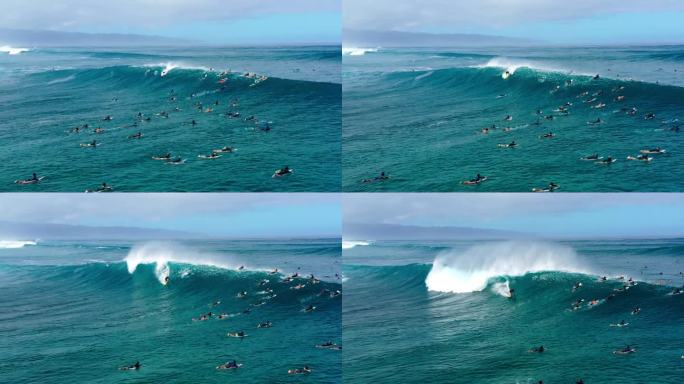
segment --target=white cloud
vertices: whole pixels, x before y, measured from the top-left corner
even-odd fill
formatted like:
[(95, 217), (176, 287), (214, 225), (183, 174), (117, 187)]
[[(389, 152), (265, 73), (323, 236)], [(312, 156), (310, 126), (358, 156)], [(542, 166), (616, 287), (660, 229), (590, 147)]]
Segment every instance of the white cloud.
[(94, 220), (101, 217), (105, 222), (118, 219), (155, 221), (181, 217), (189, 215), (218, 214), (227, 214), (252, 210), (276, 205), (303, 206), (319, 204), (334, 204), (339, 202), (339, 194), (287, 194), (267, 193), (245, 194), (237, 193), (215, 194), (179, 194), (171, 193), (157, 194), (151, 193), (101, 194), (30, 193), (0, 194), (0, 221), (11, 221), (78, 224), (81, 220)]
[(89, 27), (98, 28), (114, 27), (121, 29), (128, 27), (138, 29), (151, 29), (195, 22), (228, 20), (277, 13), (321, 12), (340, 12), (340, 0), (191, 0), (32, 0), (28, 1), (0, 0), (0, 27), (26, 29), (82, 30)]
[(530, 217), (536, 215), (554, 216), (560, 214), (598, 210), (618, 206), (630, 206), (660, 204), (671, 204), (681, 210), (684, 206), (684, 194), (596, 194), (592, 193), (572, 194), (492, 193), (418, 194), (347, 194), (343, 196), (343, 217), (345, 222), (394, 224), (413, 225), (423, 223), (454, 223), (451, 225), (479, 226), (495, 223), (499, 220), (518, 217)]
[(598, 15), (625, 12), (660, 11), (684, 11), (684, 1), (678, 0), (505, 0), (377, 0), (370, 1), (361, 0), (343, 0), (343, 13), (344, 27), (350, 29), (420, 31), (440, 29), (451, 31), (455, 30), (462, 31), (475, 28), (478, 33), (492, 34), (491, 29), (495, 29), (535, 22), (573, 20)]

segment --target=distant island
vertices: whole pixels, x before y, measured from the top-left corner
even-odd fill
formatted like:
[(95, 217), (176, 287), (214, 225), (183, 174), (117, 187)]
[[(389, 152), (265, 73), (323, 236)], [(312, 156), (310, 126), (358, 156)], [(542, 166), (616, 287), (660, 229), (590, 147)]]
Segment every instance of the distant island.
[(73, 47), (90, 46), (115, 47), (148, 46), (170, 46), (196, 44), (201, 42), (189, 40), (150, 35), (124, 34), (107, 34), (91, 33), (69, 32), (45, 30), (28, 30), (0, 28), (0, 45), (42, 47)]
[(494, 46), (525, 46), (543, 43), (535, 40), (522, 39), (491, 35), (473, 34), (440, 34), (391, 31), (349, 30), (343, 30), (343, 45), (355, 47), (471, 47)]
[(436, 227), (390, 224), (368, 223), (345, 223), (343, 230), (343, 238), (351, 240), (465, 240), (508, 239), (529, 238), (534, 236), (519, 232), (467, 227), (456, 227), (450, 226)]

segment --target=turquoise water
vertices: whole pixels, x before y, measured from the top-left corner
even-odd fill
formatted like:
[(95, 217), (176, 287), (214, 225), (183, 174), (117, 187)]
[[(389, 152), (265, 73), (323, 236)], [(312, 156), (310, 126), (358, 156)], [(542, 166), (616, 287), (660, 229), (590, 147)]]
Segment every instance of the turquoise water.
[[(246, 48), (210, 48), (84, 49), (79, 48), (37, 49), (17, 55), (0, 55), (0, 160), (4, 165), (0, 174), (0, 191), (54, 191), (77, 192), (97, 188), (104, 182), (121, 192), (220, 191), (339, 191), (341, 112), (340, 47)], [(29, 178), (33, 173), (45, 178), (40, 184), (18, 185), (14, 181)], [(237, 150), (209, 160), (200, 158), (224, 147), (232, 147)], [(178, 165), (151, 159), (168, 153), (184, 161)], [(274, 171), (286, 165), (295, 170), (289, 177), (272, 178)], [(93, 148), (80, 146), (94, 140), (102, 145)], [(244, 78), (246, 72), (255, 73), (257, 78)], [(78, 133), (71, 131), (86, 124)], [(130, 138), (140, 132), (143, 138)], [(105, 130), (94, 134), (95, 127)], [(267, 81), (256, 81), (266, 75)], [(111, 115), (112, 121), (102, 120)]]
[[(518, 242), (378, 242), (344, 251), (345, 300), (343, 309), (344, 381), (351, 383), (394, 383), (398, 371), (405, 383), (538, 383), (572, 383), (581, 378), (587, 383), (679, 383), (684, 372), (684, 334), (681, 323), (684, 313), (684, 295), (672, 295), (674, 288), (684, 285), (684, 239), (670, 240), (637, 240), (581, 241), (557, 243)], [(628, 356), (612, 354), (629, 345), (637, 352)], [(545, 353), (527, 352), (541, 345), (545, 347)], [(631, 276), (637, 285), (622, 289)], [(625, 327), (610, 327), (622, 320), (630, 323)], [(579, 299), (585, 300), (575, 311), (571, 306)], [(510, 288), (514, 289), (513, 300), (504, 296)], [(638, 315), (630, 314), (636, 306), (642, 310)], [(606, 276), (608, 280), (600, 283), (599, 276)], [(599, 300), (598, 305), (588, 305), (594, 299)], [(582, 287), (572, 290), (579, 281)]]
[[(684, 170), (680, 167), (682, 139), (679, 129), (684, 113), (684, 49), (680, 46), (661, 47), (513, 48), (458, 50), (451, 49), (383, 49), (360, 56), (343, 56), (343, 191), (528, 192), (535, 188), (543, 189), (553, 182), (560, 185), (560, 190), (573, 192), (678, 191), (683, 188)], [(627, 157), (637, 157), (642, 150), (664, 148), (668, 153), (649, 156), (651, 161), (629, 161)], [(617, 160), (609, 165), (579, 159), (593, 154)], [(476, 186), (462, 185), (479, 173), (488, 180)], [(375, 177), (385, 171), (390, 179), (363, 183)], [(516, 149), (498, 146), (516, 142)], [(501, 77), (506, 70), (513, 74), (506, 80)], [(483, 128), (497, 127), (484, 134)]]
[[(299, 382), (332, 383), (341, 382), (341, 351), (316, 348), (316, 344), (332, 341), (341, 345), (341, 296), (331, 297), (330, 292), (342, 289), (337, 274), (340, 258), (339, 239), (304, 241), (211, 241), (176, 244), (165, 243), (131, 244), (127, 242), (51, 242), (15, 249), (0, 249), (0, 382), (49, 383), (193, 382), (222, 383), (229, 381), (262, 382)], [(215, 366), (234, 359), (243, 366), (237, 370), (219, 371)], [(288, 370), (306, 366), (314, 370), (306, 377), (289, 375)], [(119, 367), (137, 362), (142, 364), (140, 371), (120, 371)], [(280, 281), (295, 271), (304, 276), (288, 284)], [(242, 339), (227, 337), (227, 333), (243, 330), (248, 336)], [(215, 315), (205, 322), (192, 320), (211, 311)], [(314, 284), (305, 278), (311, 273), (322, 280)], [(258, 329), (257, 324), (272, 321), (272, 327)], [(301, 311), (310, 304), (317, 308), (311, 313)], [(267, 272), (277, 267), (283, 274), (271, 275)], [(299, 284), (307, 284), (303, 289), (289, 289)], [(245, 290), (248, 296), (240, 298), (235, 295)], [(270, 280), (264, 286), (258, 285), (264, 279)], [(168, 286), (161, 283), (168, 276)], [(227, 315), (225, 319), (218, 319), (219, 314)]]

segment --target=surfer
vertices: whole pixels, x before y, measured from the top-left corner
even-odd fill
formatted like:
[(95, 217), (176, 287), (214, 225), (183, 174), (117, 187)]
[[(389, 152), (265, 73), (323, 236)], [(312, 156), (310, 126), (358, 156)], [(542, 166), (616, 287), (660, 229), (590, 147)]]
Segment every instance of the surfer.
[(287, 175), (292, 173), (292, 170), (286, 164), (286, 166), (280, 169), (275, 172), (274, 176), (278, 176), (278, 177)]
[(588, 122), (588, 124), (592, 125), (596, 125), (604, 123), (602, 122), (604, 121), (600, 118), (598, 118), (594, 121)]
[(464, 184), (469, 185), (474, 185), (479, 184), (483, 182), (488, 178), (478, 173), (476, 177), (465, 182), (464, 183)]
[(598, 154), (591, 154), (593, 155), (586, 156), (581, 159), (583, 160), (598, 160), (600, 159)]
[(153, 159), (158, 160), (167, 160), (165, 161), (171, 160), (171, 153), (166, 153), (166, 154), (158, 156), (154, 156)]
[(593, 78), (593, 80), (599, 80), (600, 78), (599, 74), (596, 74)]
[(311, 368), (310, 368), (306, 365), (302, 368), (292, 369), (288, 370), (288, 374), (308, 374), (312, 372)]
[(656, 115), (655, 114), (651, 112), (651, 113), (646, 114), (644, 118), (646, 120), (651, 120), (655, 119)]
[(268, 328), (272, 327), (272, 323), (269, 321), (265, 321), (267, 322), (263, 322), (259, 324), (258, 324), (257, 328)]
[(511, 115), (507, 115), (504, 119), (504, 121), (512, 121), (513, 117)]
[(629, 345), (626, 346), (626, 347), (620, 350), (613, 351), (615, 352), (613, 353), (622, 354), (630, 354), (636, 352), (636, 350)]
[(136, 361), (136, 363), (131, 365), (127, 366), (120, 367), (120, 370), (126, 371), (131, 370), (139, 370), (141, 367), (142, 366), (139, 361)]
[(113, 117), (110, 115), (108, 115), (104, 117), (103, 120), (104, 121), (112, 121)]
[(544, 346), (542, 344), (541, 346), (530, 349), (529, 352), (534, 353), (543, 353), (545, 350)]
[(553, 138), (555, 135), (551, 132), (545, 134), (539, 137), (543, 138)]
[(304, 311), (309, 313), (314, 311), (317, 308), (311, 304), (307, 306)]
[(581, 282), (577, 282), (579, 283), (574, 284), (572, 290), (572, 292), (576, 292), (578, 290), (582, 287), (582, 283)]
[(634, 315), (640, 314), (641, 310), (639, 307), (635, 307), (632, 311), (631, 314)]
[(228, 362), (227, 362), (224, 364), (217, 366), (217, 369), (223, 369), (221, 370), (230, 369), (236, 369), (240, 367), (240, 365), (235, 361), (237, 360), (233, 360)]
[(512, 143), (506, 144), (502, 144), (498, 145), (501, 147), (508, 148), (515, 148), (517, 145), (518, 144), (514, 141), (510, 142)]
[(168, 284), (170, 280), (169, 276), (166, 276), (164, 279), (164, 285), (167, 285)]
[(131, 135), (128, 136), (128, 139), (139, 139), (143, 137), (142, 131), (141, 133), (140, 131), (135, 134)]
[(515, 291), (513, 288), (510, 288), (508, 294), (509, 299), (513, 299)]
[(613, 160), (612, 157), (609, 157), (605, 159), (599, 162), (599, 163), (604, 164), (610, 164), (614, 162), (614, 158)]
[(97, 191), (100, 192), (104, 192), (111, 191), (112, 189), (112, 187), (107, 185), (107, 183), (105, 182), (103, 182), (100, 187), (99, 187)]

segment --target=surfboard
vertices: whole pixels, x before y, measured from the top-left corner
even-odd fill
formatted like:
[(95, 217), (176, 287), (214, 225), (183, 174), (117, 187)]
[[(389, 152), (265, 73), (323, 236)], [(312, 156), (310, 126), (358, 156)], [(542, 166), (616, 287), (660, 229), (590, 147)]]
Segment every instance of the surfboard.
[(464, 181), (460, 182), (464, 185), (471, 186), (480, 184), (488, 179), (488, 177), (483, 177), (483, 178), (477, 181), (472, 180)]
[(220, 155), (213, 156), (199, 155), (198, 155), (198, 158), (202, 159), (211, 160), (217, 159), (223, 156)]
[(626, 160), (639, 161), (649, 162), (653, 160), (653, 158), (652, 157), (648, 157), (644, 159), (632, 156), (628, 156)]
[(15, 184), (24, 185), (36, 184), (43, 180), (46, 177), (42, 176), (35, 180), (26, 179), (22, 180), (15, 180)]
[(288, 369), (288, 374), (306, 374), (311, 373), (311, 370), (297, 369), (290, 369), (289, 371)]
[(273, 175), (272, 178), (276, 178), (283, 177), (287, 176), (293, 173), (294, 171), (293, 169), (289, 169), (289, 172), (287, 173), (281, 174), (277, 173), (281, 170), (276, 170)]
[(233, 366), (229, 367), (225, 364), (217, 366), (216, 369), (223, 370), (237, 369), (243, 366), (243, 364), (241, 363), (239, 363), (235, 366)]

